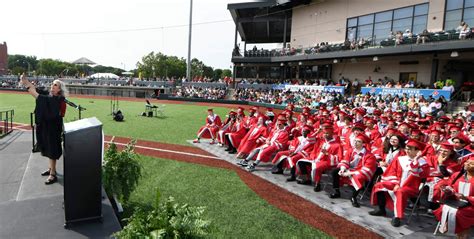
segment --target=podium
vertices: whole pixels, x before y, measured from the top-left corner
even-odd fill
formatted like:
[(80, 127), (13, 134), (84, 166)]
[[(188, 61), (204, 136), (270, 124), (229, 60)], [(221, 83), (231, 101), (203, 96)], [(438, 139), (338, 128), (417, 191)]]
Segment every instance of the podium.
[(102, 220), (102, 209), (101, 196), (102, 190), (101, 169), (103, 153), (103, 141), (102, 124), (97, 118), (93, 117), (80, 120), (64, 124), (64, 200), (65, 222), (64, 226), (67, 227), (72, 223), (82, 221), (97, 219)]

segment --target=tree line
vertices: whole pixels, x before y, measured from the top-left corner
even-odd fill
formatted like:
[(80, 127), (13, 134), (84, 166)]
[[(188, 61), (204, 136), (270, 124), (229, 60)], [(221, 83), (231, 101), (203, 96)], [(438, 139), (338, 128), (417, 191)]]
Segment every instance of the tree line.
[[(18, 75), (26, 71), (30, 75), (65, 76), (81, 77), (96, 73), (112, 73), (121, 76), (126, 70), (114, 67), (98, 65), (94, 66), (86, 65), (80, 65), (53, 59), (39, 59), (35, 56), (17, 55), (8, 55), (8, 68), (11, 74)], [(175, 56), (169, 56), (160, 52), (156, 53), (152, 52), (142, 57), (141, 61), (137, 62), (136, 69), (130, 71), (134, 77), (149, 78), (181, 78), (186, 76), (186, 59)], [(191, 73), (193, 77), (203, 77), (215, 80), (227, 77), (231, 77), (232, 73), (229, 69), (213, 69), (194, 57), (191, 61)]]

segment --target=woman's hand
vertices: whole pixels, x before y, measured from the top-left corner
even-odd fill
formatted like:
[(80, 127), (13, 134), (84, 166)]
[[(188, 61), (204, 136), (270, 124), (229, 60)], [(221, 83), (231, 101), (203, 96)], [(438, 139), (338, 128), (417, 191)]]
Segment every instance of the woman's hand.
[(24, 72), (20, 77), (21, 82), (25, 87), (29, 87), (31, 84), (28, 80)]

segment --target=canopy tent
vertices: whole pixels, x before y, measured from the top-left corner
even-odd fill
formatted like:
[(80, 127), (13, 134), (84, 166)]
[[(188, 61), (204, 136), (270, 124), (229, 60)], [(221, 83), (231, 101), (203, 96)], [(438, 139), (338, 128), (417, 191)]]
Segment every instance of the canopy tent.
[(74, 64), (90, 65), (95, 65), (96, 63), (84, 57), (82, 57), (72, 62)]
[(115, 74), (111, 73), (95, 73), (95, 74), (89, 76), (90, 78), (94, 78), (101, 79), (99, 78), (112, 79), (119, 79), (120, 77)]
[(123, 75), (132, 75), (135, 73), (127, 71), (125, 72), (120, 73)]

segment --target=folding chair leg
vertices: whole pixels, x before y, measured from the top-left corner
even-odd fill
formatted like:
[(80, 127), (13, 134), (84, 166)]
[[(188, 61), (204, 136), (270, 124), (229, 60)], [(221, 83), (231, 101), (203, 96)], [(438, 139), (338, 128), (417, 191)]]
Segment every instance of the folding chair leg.
[(424, 185), (426, 184), (423, 184), (421, 188), (419, 193), (412, 210), (407, 222), (407, 226), (409, 224), (414, 213), (417, 208), (419, 202), (422, 194), (423, 193)]
[(441, 222), (440, 220), (437, 224), (437, 225), (433, 233), (434, 236), (435, 234), (435, 237), (441, 224)]
[(361, 196), (360, 195), (360, 199), (361, 201), (364, 197), (369, 188), (368, 186), (369, 185), (365, 186), (365, 188)]

